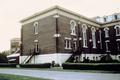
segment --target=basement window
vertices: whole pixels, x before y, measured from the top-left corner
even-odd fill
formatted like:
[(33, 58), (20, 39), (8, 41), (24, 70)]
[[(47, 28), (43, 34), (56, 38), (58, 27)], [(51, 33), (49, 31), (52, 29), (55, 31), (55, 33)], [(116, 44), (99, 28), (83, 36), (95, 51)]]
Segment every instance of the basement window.
[(71, 49), (71, 39), (67, 38), (69, 39), (65, 39), (65, 49)]

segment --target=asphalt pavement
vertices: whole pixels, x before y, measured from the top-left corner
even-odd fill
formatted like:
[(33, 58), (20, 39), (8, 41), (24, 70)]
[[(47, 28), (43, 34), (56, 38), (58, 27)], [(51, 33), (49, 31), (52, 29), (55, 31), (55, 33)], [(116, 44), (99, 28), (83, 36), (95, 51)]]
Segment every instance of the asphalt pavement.
[(39, 77), (41, 78), (45, 78), (53, 80), (120, 80), (120, 73), (104, 73), (94, 72), (96, 73), (92, 72), (88, 72), (80, 71), (76, 72), (72, 71), (54, 71), (46, 70), (42, 69), (44, 70), (36, 69), (14, 69), (0, 68), (0, 73), (7, 74), (21, 75), (35, 77), (39, 78)]

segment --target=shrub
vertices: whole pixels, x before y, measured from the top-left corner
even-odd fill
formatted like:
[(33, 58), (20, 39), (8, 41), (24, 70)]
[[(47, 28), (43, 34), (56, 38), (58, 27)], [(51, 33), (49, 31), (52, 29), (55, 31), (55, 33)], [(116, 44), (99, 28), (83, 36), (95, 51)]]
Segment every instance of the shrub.
[(43, 64), (20, 64), (20, 67), (23, 68), (50, 68), (51, 67), (51, 63), (45, 63)]
[(113, 71), (120, 71), (120, 67), (119, 69), (120, 65), (120, 63), (66, 63), (62, 64), (63, 69), (71, 69), (84, 70), (100, 70)]
[(16, 67), (17, 64), (5, 63), (0, 63), (0, 67)]

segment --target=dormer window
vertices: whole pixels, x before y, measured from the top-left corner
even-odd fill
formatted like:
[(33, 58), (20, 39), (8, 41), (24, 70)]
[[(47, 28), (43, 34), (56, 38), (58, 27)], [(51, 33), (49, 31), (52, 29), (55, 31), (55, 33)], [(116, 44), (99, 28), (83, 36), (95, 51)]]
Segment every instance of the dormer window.
[(93, 26), (91, 29), (92, 35), (93, 47), (94, 48), (96, 48), (96, 38), (95, 34), (96, 30)]
[(84, 24), (82, 26), (82, 31), (83, 35), (82, 33), (83, 39), (83, 47), (87, 48), (87, 33), (86, 35), (87, 30), (87, 26), (88, 25)]
[(107, 22), (107, 17), (104, 17), (104, 22)]
[(34, 25), (34, 34), (38, 34), (38, 22), (34, 22), (33, 27)]
[(76, 23), (73, 19), (72, 21), (71, 19), (70, 24), (71, 35), (76, 35)]
[(104, 28), (105, 33), (105, 37), (108, 38), (109, 36), (109, 28), (105, 27), (107, 28)]
[(116, 21), (118, 19), (117, 15), (114, 15)]
[(120, 36), (120, 25), (116, 25), (114, 28), (116, 31), (116, 36)]

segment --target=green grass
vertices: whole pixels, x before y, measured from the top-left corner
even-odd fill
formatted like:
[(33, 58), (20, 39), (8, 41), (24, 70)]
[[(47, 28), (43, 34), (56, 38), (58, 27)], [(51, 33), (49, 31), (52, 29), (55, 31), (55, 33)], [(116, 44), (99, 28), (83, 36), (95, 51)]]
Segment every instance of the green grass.
[(51, 80), (49, 79), (37, 78), (24, 76), (13, 75), (7, 74), (0, 74), (0, 80)]

